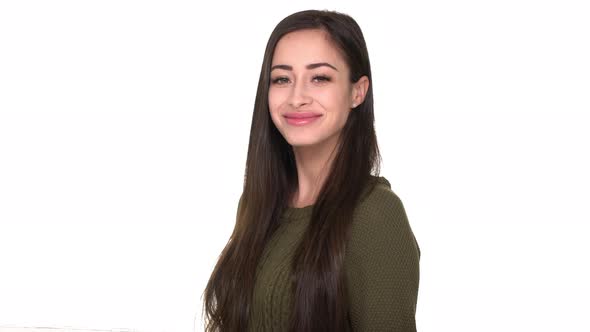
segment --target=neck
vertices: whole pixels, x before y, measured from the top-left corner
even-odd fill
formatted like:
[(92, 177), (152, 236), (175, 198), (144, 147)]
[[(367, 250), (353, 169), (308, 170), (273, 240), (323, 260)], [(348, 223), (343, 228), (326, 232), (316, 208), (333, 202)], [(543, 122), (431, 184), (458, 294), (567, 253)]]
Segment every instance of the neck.
[(293, 146), (293, 150), (297, 167), (298, 183), (298, 187), (292, 199), (293, 206), (297, 207), (301, 207), (314, 204), (320, 189), (323, 185), (326, 179), (336, 154), (336, 139), (329, 139), (319, 144), (308, 146)]

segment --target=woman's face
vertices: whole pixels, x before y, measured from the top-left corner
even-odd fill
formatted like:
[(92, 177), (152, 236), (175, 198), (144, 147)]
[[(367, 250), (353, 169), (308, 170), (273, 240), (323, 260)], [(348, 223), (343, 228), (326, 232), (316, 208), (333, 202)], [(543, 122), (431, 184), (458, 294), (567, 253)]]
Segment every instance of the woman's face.
[[(327, 34), (321, 30), (300, 30), (286, 34), (281, 38), (276, 46), (271, 64), (270, 83), (268, 97), (270, 115), (274, 124), (289, 144), (293, 146), (309, 146), (329, 142), (336, 142), (342, 129), (355, 102), (352, 86), (349, 80), (349, 68), (337, 50), (327, 39)], [(291, 116), (304, 115), (309, 112), (318, 116), (312, 121), (287, 119)]]

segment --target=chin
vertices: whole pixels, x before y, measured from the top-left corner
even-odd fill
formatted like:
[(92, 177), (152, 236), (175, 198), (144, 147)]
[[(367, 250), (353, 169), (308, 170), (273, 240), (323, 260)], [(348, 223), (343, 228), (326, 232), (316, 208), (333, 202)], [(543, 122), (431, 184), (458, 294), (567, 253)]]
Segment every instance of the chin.
[(295, 148), (307, 147), (314, 146), (314, 144), (291, 144), (292, 147)]
[(317, 144), (317, 142), (308, 138), (297, 138), (289, 137), (291, 138), (286, 138), (286, 140), (291, 146), (295, 147), (306, 146), (310, 146), (316, 144)]
[(306, 138), (308, 139), (290, 139), (286, 141), (293, 147), (307, 147), (317, 145), (322, 142), (316, 139), (312, 139)]
[(298, 147), (311, 146), (315, 144), (312, 142), (308, 142), (300, 140), (292, 140), (287, 142), (293, 147)]

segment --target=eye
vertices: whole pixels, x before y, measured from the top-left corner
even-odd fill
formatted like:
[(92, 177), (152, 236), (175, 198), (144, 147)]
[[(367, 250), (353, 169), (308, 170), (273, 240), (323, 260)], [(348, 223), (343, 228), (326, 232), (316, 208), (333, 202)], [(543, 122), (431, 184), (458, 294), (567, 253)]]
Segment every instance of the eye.
[[(271, 80), (271, 83), (277, 85), (282, 85), (289, 82), (289, 81), (288, 77), (278, 77)], [(313, 76), (312, 81), (323, 82), (327, 82), (331, 81), (331, 78), (327, 76), (323, 75), (317, 75)]]
[(329, 82), (331, 80), (330, 77), (323, 75), (317, 75), (312, 78), (315, 80), (319, 80), (321, 82)]
[(286, 77), (277, 77), (279, 78), (272, 79), (272, 84), (275, 84), (282, 85), (282, 84), (287, 82), (288, 80), (288, 78)]

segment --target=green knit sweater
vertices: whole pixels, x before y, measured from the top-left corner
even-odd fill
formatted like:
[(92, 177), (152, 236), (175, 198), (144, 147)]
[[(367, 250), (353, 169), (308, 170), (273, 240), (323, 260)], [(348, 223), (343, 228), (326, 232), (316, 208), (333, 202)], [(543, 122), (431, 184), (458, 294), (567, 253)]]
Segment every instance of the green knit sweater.
[[(401, 200), (391, 189), (390, 182), (383, 177), (374, 178), (378, 181), (377, 185), (359, 204), (355, 210), (350, 237), (346, 248), (344, 266), (348, 293), (350, 322), (349, 330), (373, 332), (382, 331), (416, 331), (415, 316), (419, 283), (419, 270), (420, 250), (409, 223)], [(277, 331), (287, 331), (292, 297), (290, 293), (288, 277), (293, 253), (310, 219), (313, 205), (300, 208), (287, 207), (282, 216), (284, 221), (271, 238), (261, 257), (257, 270), (248, 330), (254, 332)]]

